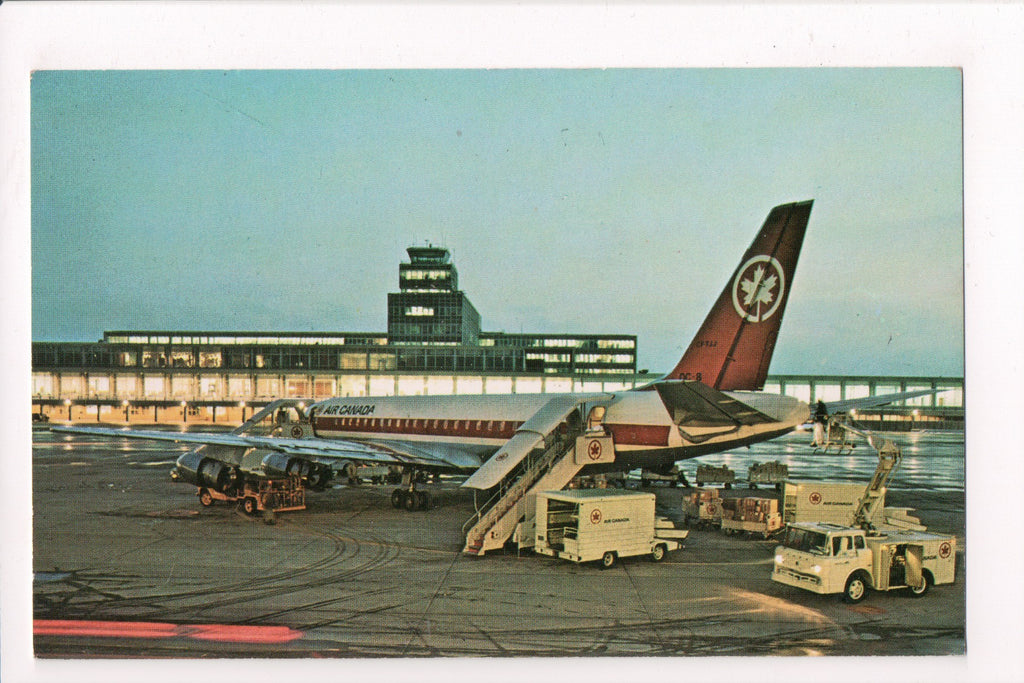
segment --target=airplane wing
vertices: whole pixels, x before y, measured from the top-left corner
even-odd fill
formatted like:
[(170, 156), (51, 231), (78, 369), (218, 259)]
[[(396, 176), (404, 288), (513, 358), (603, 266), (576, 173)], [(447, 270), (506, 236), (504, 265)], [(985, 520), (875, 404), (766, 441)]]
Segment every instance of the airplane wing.
[(827, 402), (823, 402), (828, 415), (833, 415), (839, 413), (845, 413), (851, 410), (856, 410), (884, 405), (898, 401), (940, 392), (944, 389), (925, 389), (889, 394)]
[(475, 454), (452, 447), (443, 448), (382, 440), (365, 441), (307, 438), (287, 438), (230, 433), (186, 432), (69, 426), (53, 426), (51, 432), (81, 434), (217, 446), (244, 450), (251, 449), (270, 450), (328, 465), (343, 460), (382, 464), (413, 465), (428, 468), (463, 470), (474, 469), (480, 466), (480, 458)]

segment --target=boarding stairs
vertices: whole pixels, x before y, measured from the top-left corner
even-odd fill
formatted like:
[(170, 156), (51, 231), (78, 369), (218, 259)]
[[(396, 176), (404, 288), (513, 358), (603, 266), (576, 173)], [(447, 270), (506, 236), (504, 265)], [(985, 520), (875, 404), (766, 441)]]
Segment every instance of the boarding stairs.
[[(559, 397), (551, 401), (536, 415), (521, 426), (514, 437), (462, 486), (496, 491), (462, 527), (467, 537), (463, 553), (477, 556), (504, 547), (532, 506), (537, 491), (562, 490), (586, 464), (614, 462), (614, 446), (612, 440), (599, 425), (582, 426), (577, 410), (584, 403), (579, 398)], [(594, 398), (593, 403), (605, 403), (612, 397), (603, 395)], [(521, 542), (520, 546), (525, 547), (529, 542)]]

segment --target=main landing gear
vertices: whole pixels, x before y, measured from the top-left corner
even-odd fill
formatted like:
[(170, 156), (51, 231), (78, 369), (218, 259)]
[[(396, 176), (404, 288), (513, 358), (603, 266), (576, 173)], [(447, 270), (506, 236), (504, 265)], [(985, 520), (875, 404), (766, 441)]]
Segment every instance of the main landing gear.
[(430, 507), (431, 501), (429, 494), (425, 491), (417, 490), (415, 486), (420, 477), (417, 470), (404, 470), (402, 476), (402, 486), (394, 490), (391, 495), (391, 505), (396, 508), (403, 508), (408, 511), (425, 510)]

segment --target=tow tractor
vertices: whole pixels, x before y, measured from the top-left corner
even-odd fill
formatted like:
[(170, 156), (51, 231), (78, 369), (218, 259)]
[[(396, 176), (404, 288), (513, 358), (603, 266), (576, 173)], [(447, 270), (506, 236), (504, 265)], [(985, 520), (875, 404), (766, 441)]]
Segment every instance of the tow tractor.
[(854, 527), (825, 523), (795, 523), (788, 527), (782, 544), (776, 548), (772, 580), (821, 594), (841, 594), (845, 602), (856, 603), (865, 598), (868, 588), (883, 591), (906, 589), (914, 596), (923, 596), (932, 585), (953, 583), (955, 576), (956, 537), (913, 531), (877, 531), (871, 523), (885, 485), (901, 458), (900, 448), (890, 440), (878, 440), (875, 436), (844, 425), (845, 429), (862, 434), (879, 454), (879, 464), (856, 509)]
[(305, 493), (300, 476), (294, 475), (284, 478), (263, 478), (246, 480), (239, 487), (221, 491), (206, 487), (198, 487), (197, 494), (201, 505), (208, 508), (217, 501), (236, 502), (241, 501), (244, 512), (251, 515), (267, 510), (281, 512), (305, 509)]

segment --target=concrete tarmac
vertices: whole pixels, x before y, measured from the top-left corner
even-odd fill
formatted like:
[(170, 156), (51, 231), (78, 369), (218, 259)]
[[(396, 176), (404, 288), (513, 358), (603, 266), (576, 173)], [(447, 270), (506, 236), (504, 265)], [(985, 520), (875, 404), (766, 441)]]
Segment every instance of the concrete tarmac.
[[(920, 600), (900, 592), (871, 594), (856, 606), (770, 581), (774, 542), (726, 536), (717, 531), (693, 530), (684, 547), (657, 564), (646, 558), (627, 558), (609, 570), (513, 551), (476, 558), (462, 555), (462, 525), (473, 511), (472, 496), (452, 482), (430, 487), (435, 502), (429, 510), (411, 513), (389, 506), (390, 486), (341, 487), (307, 496), (308, 510), (276, 514), (273, 525), (224, 503), (202, 509), (192, 486), (172, 483), (167, 475), (178, 452), (159, 444), (37, 434), (33, 462), (35, 655), (42, 658), (345, 657), (855, 655), (956, 655), (965, 653), (964, 491), (890, 491), (888, 505), (914, 507), (931, 530), (957, 534), (960, 551), (956, 584), (935, 587)], [(679, 521), (683, 489), (655, 487), (660, 514)]]

